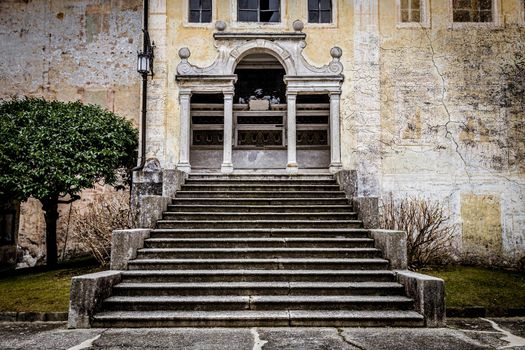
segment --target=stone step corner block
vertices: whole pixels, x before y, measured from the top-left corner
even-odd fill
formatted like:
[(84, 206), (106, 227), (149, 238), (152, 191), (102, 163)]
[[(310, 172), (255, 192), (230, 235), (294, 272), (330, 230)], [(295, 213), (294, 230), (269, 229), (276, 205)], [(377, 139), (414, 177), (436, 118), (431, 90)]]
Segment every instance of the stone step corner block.
[(167, 210), (168, 205), (172, 202), (172, 196), (146, 195), (142, 195), (139, 200), (139, 205), (137, 218), (138, 222), (138, 226), (142, 228), (154, 228), (158, 220), (162, 219), (162, 213)]
[(149, 238), (151, 229), (128, 229), (124, 230), (115, 230), (112, 232), (111, 255), (110, 270), (126, 270), (128, 266), (128, 262), (136, 257), (138, 249), (143, 248), (145, 239)]
[(407, 270), (407, 236), (406, 232), (402, 231), (378, 229), (369, 230), (371, 236), (375, 241), (375, 247), (381, 250), (385, 259), (389, 260), (391, 269)]
[(165, 197), (171, 198), (175, 197), (176, 192), (180, 190), (182, 185), (185, 181), (189, 174), (176, 169), (171, 170), (165, 169), (163, 172), (163, 181), (162, 196)]
[(365, 228), (370, 229), (375, 229), (379, 228), (379, 198), (367, 196), (368, 197), (352, 197), (352, 204), (354, 209), (358, 214), (358, 219), (362, 221)]
[(404, 285), (406, 295), (415, 300), (415, 310), (424, 316), (425, 322), (425, 326), (433, 328), (446, 326), (445, 287), (444, 280), (431, 276), (422, 274), (407, 270), (395, 270), (398, 282)]
[(121, 271), (103, 271), (100, 272), (73, 277), (71, 282), (69, 310), (68, 317), (68, 328), (90, 328), (90, 322), (91, 318), (101, 305), (103, 300), (109, 297), (111, 294), (113, 286), (121, 281)]
[(357, 170), (341, 170), (334, 174), (334, 175), (337, 182), (340, 186), (341, 190), (343, 190), (348, 198), (352, 198), (357, 196)]

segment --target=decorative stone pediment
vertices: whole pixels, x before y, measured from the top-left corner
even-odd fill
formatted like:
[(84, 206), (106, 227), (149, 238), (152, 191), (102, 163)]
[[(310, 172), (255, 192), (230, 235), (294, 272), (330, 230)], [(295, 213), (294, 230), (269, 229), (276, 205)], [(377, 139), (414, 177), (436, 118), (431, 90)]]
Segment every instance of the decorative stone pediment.
[(330, 77), (342, 80), (343, 64), (339, 61), (343, 51), (338, 47), (333, 47), (330, 52), (332, 59), (328, 64), (320, 67), (313, 66), (303, 55), (303, 50), (306, 45), (306, 34), (300, 32), (280, 33), (238, 33), (218, 32), (214, 34), (215, 46), (218, 51), (218, 55), (214, 62), (208, 67), (199, 67), (190, 63), (189, 59), (191, 55), (190, 49), (185, 47), (179, 50), (179, 56), (181, 60), (177, 67), (177, 80), (198, 76), (232, 76), (237, 65), (246, 55), (266, 53), (273, 56), (281, 63), (285, 70), (287, 76), (324, 77)]

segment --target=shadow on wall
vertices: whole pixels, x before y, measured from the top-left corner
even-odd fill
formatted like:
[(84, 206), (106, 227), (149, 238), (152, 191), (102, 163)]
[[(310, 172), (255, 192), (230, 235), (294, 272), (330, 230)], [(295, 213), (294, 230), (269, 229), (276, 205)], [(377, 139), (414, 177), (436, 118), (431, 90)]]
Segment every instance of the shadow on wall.
[(15, 268), (17, 261), (17, 237), (20, 214), (20, 203), (17, 201), (7, 200), (3, 200), (0, 204), (0, 271)]

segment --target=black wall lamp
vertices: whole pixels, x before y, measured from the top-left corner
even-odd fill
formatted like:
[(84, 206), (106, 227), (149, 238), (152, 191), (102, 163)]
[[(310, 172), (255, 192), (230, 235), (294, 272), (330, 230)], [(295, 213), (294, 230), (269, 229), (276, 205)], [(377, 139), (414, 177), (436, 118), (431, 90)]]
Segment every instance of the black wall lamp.
[(147, 79), (148, 75), (154, 76), (153, 66), (155, 45), (151, 43), (148, 30), (149, 0), (144, 0), (143, 11), (143, 50), (137, 53), (137, 72), (142, 75), (142, 99), (141, 130), (141, 143), (140, 162), (138, 166), (132, 169), (132, 172), (141, 170), (144, 168), (146, 161), (146, 131), (147, 109)]
[(137, 72), (143, 76), (154, 75), (153, 69), (155, 44), (150, 42), (149, 34), (147, 30), (143, 30), (144, 36), (144, 44), (143, 51), (138, 52), (137, 63)]

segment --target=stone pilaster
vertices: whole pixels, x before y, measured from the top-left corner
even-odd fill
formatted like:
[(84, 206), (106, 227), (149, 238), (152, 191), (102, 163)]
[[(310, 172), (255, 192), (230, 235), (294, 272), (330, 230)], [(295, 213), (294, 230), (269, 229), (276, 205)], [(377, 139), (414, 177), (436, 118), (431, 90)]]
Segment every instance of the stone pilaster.
[(287, 173), (294, 174), (298, 172), (298, 166), (296, 158), (296, 100), (297, 94), (287, 94), (287, 169)]
[(181, 90), (179, 93), (180, 115), (180, 126), (179, 161), (177, 165), (177, 169), (186, 172), (190, 172), (191, 168), (189, 161), (190, 149), (190, 141), (191, 137), (190, 133), (191, 117), (190, 108), (191, 94), (189, 91)]
[(331, 159), (329, 168), (331, 173), (336, 173), (342, 169), (341, 158), (340, 128), (340, 93), (331, 93), (330, 96), (330, 155)]
[(175, 147), (171, 144), (174, 142), (172, 137), (167, 137), (172, 131), (173, 121), (167, 119), (167, 99), (168, 83), (167, 68), (168, 64), (167, 53), (167, 28), (166, 0), (150, 0), (149, 13), (149, 33), (151, 41), (155, 43), (154, 72), (154, 76), (149, 78), (148, 87), (147, 120), (146, 145), (146, 160), (155, 159), (159, 162), (161, 169), (175, 167), (174, 159), (177, 159), (174, 154)]
[(232, 149), (233, 127), (233, 92), (224, 92), (224, 117), (223, 140), (223, 161), (221, 167), (221, 173), (233, 173), (232, 154)]
[(380, 169), (381, 165), (380, 132), (380, 51), (380, 40), (378, 23), (379, 19), (379, 0), (354, 0), (354, 61), (353, 94), (354, 98), (353, 109), (356, 142), (355, 161), (358, 174), (358, 196), (378, 196), (380, 191)]

